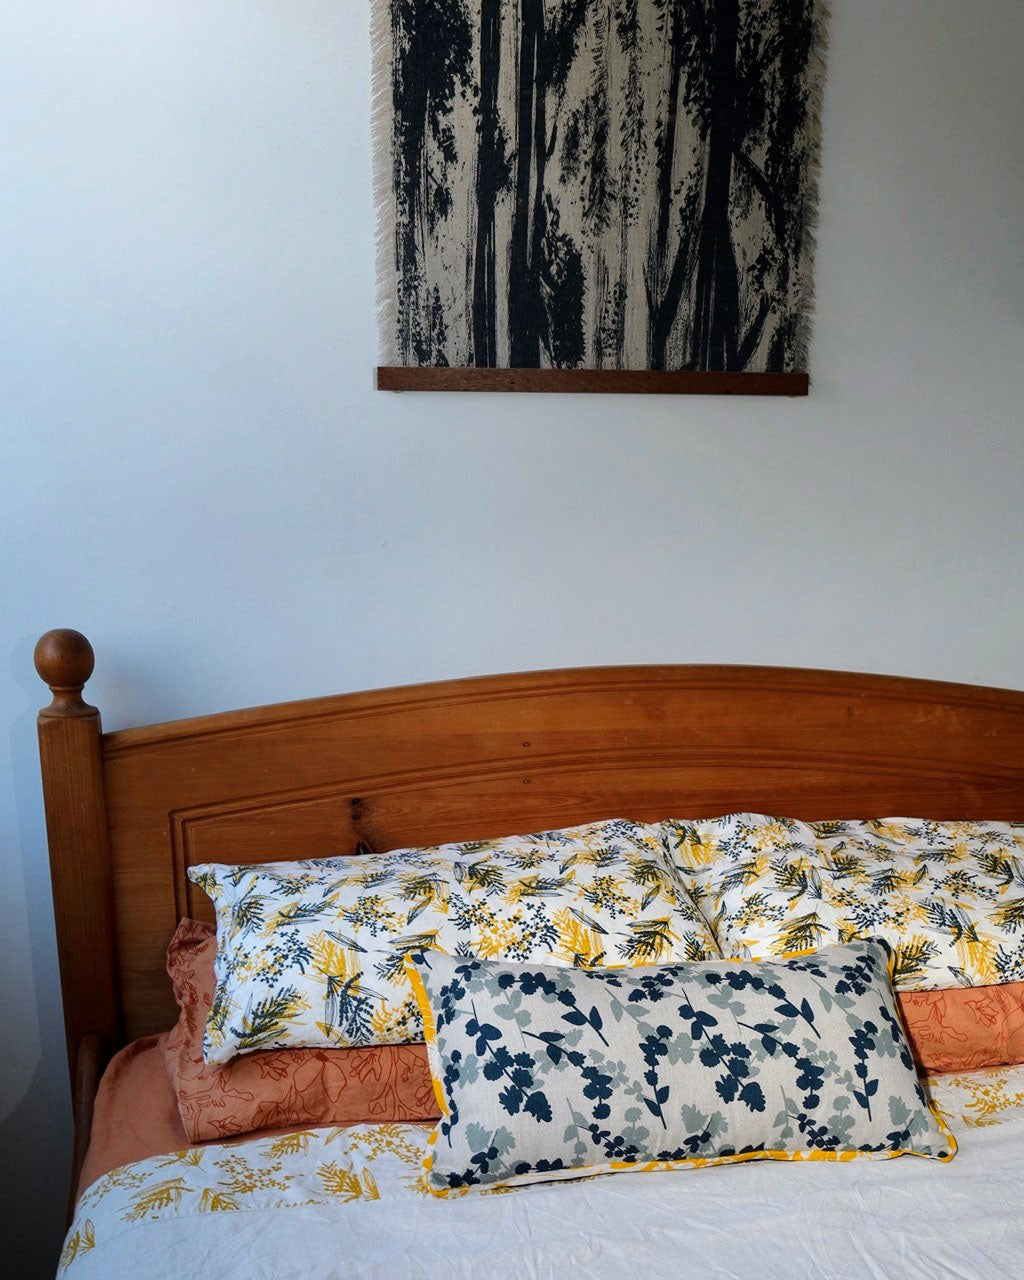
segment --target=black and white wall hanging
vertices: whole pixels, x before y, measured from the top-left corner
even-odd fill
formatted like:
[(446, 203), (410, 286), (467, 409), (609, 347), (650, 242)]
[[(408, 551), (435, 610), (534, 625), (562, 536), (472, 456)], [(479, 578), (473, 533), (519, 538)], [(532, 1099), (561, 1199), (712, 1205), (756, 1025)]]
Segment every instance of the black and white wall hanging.
[(510, 389), (805, 392), (812, 305), (812, 261), (826, 13), (824, 0), (373, 0), (375, 31), (375, 140), (381, 364), (377, 385), (392, 389)]

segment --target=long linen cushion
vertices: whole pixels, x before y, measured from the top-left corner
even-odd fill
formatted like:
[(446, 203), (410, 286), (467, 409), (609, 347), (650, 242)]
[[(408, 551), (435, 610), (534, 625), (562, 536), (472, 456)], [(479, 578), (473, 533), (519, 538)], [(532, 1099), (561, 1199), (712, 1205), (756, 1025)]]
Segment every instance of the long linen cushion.
[(1024, 823), (944, 822), (909, 818), (811, 823), (744, 812), (696, 822), (668, 820), (660, 825), (666, 848), (715, 933), (724, 957), (763, 958), (868, 936), (883, 936), (894, 949), (894, 981), (897, 988), (923, 990), (1024, 981)]
[(318, 860), (243, 866), (202, 865), (188, 873), (214, 900), (217, 918), (217, 987), (203, 1038), (206, 1063), (225, 1063), (238, 1054), (274, 1048), (353, 1047), (423, 1041), (423, 1028), (403, 963), (407, 953), (432, 948), (459, 954), (585, 967), (648, 964), (659, 961), (707, 958), (719, 954), (706, 923), (678, 883), (655, 828), (621, 819), (530, 835)]
[(896, 1011), (886, 944), (871, 939), (822, 950), (812, 956), (768, 963), (697, 963), (603, 972), (520, 966), (425, 953), (408, 961), (426, 1024), (428, 1053), (442, 1117), (432, 1137), (428, 1182), (440, 1194), (471, 1186), (521, 1183), (625, 1170), (697, 1166), (754, 1159), (850, 1160), (914, 1154), (949, 1160), (956, 1144), (926, 1102)]
[(377, 1046), (351, 1049), (306, 1049), (254, 1052), (225, 1065), (207, 1065), (203, 1059), (203, 1035), (215, 988), (215, 930), (208, 924), (184, 918), (168, 945), (167, 968), (180, 1012), (176, 1026), (161, 1040), (164, 1064), (188, 1142), (195, 1143), (295, 1125), (340, 1126), (368, 1123), (435, 1120), (439, 1114), (423, 1044)]

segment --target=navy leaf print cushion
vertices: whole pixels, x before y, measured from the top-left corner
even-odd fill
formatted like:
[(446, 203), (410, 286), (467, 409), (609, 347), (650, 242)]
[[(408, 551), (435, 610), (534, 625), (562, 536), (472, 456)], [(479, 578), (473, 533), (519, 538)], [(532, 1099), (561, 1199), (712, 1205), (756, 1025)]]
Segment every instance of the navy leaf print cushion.
[(433, 952), (411, 956), (409, 969), (425, 1025), (431, 1068), (443, 1115), (432, 1137), (428, 1184), (440, 1195), (468, 1187), (522, 1183), (624, 1170), (698, 1166), (755, 1159), (879, 1160), (909, 1153), (949, 1161), (956, 1143), (931, 1108), (918, 1079), (892, 992), (889, 948), (872, 938), (777, 962), (682, 963), (645, 969), (579, 970), (455, 957)]

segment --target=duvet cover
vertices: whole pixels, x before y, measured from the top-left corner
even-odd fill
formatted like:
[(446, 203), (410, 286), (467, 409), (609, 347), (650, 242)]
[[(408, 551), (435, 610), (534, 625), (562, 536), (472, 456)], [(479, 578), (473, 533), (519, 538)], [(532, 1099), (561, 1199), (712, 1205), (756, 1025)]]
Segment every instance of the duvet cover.
[(959, 1142), (959, 1154), (949, 1165), (910, 1157), (878, 1163), (750, 1163), (695, 1170), (629, 1173), (438, 1199), (428, 1192), (423, 1168), (430, 1126), (395, 1123), (318, 1129), (193, 1148), (123, 1166), (100, 1178), (82, 1194), (60, 1259), (61, 1280), (177, 1280), (181, 1277), (368, 1280), (439, 1276), (470, 1280), (543, 1280), (582, 1275), (597, 1280), (646, 1275), (716, 1277), (778, 1276), (862, 1280), (890, 1277), (1021, 1277), (1024, 1268), (1024, 1072), (1023, 1066), (934, 1078), (928, 1083), (934, 1101)]

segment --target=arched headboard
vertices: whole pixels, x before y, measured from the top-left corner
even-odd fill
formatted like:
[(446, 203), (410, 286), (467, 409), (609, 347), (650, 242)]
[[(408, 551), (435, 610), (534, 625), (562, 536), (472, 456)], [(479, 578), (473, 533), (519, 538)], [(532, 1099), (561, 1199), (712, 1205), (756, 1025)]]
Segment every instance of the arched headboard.
[(886, 815), (1024, 820), (1024, 693), (930, 681), (810, 670), (715, 666), (625, 666), (498, 675), (273, 705), (103, 734), (98, 712), (80, 697), (94, 660), (87, 640), (73, 631), (48, 632), (37, 646), (36, 667), (55, 695), (38, 722), (69, 1050), (73, 1062), (83, 1035), (96, 1032), (110, 1050), (127, 1039), (170, 1027), (176, 1014), (164, 967), (166, 941), (183, 913), (212, 919), (205, 898), (185, 878), (189, 864), (281, 860), (545, 829), (607, 816), (703, 816), (745, 809), (810, 819)]

